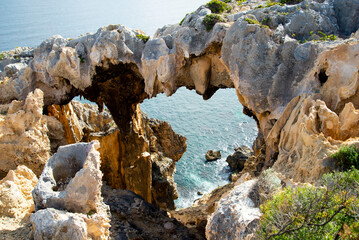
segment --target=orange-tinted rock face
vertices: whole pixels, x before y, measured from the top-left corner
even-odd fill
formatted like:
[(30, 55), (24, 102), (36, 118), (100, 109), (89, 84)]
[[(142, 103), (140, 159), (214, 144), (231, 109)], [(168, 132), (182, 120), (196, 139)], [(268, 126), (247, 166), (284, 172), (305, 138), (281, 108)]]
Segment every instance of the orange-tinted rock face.
[(186, 145), (185, 138), (175, 133), (167, 122), (151, 119), (146, 116), (142, 116), (139, 105), (134, 105), (134, 113), (131, 120), (130, 131), (127, 135), (121, 134), (121, 130), (117, 127), (107, 109), (100, 113), (96, 105), (84, 104), (73, 101), (68, 104), (62, 106), (54, 105), (47, 107), (49, 115), (56, 117), (63, 125), (66, 133), (65, 138), (67, 143), (98, 140), (101, 146), (99, 150), (101, 157), (101, 169), (104, 174), (103, 179), (109, 185), (114, 188), (125, 189), (131, 190), (145, 198), (149, 202), (166, 209), (174, 209), (174, 199), (178, 198), (178, 194), (173, 177), (175, 170), (175, 162), (179, 160), (186, 149)]

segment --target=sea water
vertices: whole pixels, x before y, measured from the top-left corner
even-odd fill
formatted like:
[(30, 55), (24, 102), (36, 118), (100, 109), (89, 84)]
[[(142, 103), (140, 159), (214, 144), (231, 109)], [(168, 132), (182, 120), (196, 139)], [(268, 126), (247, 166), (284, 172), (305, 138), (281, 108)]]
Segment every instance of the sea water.
[[(207, 193), (215, 188), (228, 182), (229, 169), (225, 159), (237, 146), (244, 145), (250, 146), (256, 137), (256, 125), (253, 119), (245, 116), (242, 112), (242, 108), (233, 89), (218, 90), (211, 99), (205, 101), (193, 91), (181, 88), (171, 97), (160, 95), (141, 104), (141, 109), (151, 117), (168, 121), (174, 130), (187, 138), (187, 150), (176, 166), (175, 180), (181, 197), (176, 202), (177, 207), (189, 207), (195, 199), (200, 197), (197, 192)], [(19, 46), (28, 46), (35, 47), (48, 37), (58, 34), (68, 38), (75, 38), (82, 34), (90, 32), (96, 32), (98, 28), (111, 24), (121, 24), (134, 29), (140, 29), (152, 36), (157, 29), (167, 24), (180, 22), (186, 13), (196, 10), (201, 5), (210, 0), (135, 0), (131, 1), (123, 0), (78, 0), (74, 1), (66, 0), (57, 1), (53, 0), (1, 0), (0, 27), (0, 51), (9, 50)], [(220, 150), (223, 158), (214, 162), (206, 162), (204, 155), (209, 149)]]
[[(242, 107), (238, 100), (234, 89), (219, 89), (209, 100), (205, 100), (193, 90), (188, 90), (180, 87), (174, 95), (167, 97), (162, 94), (153, 99), (145, 100), (141, 105), (141, 110), (146, 113), (151, 117), (168, 121), (175, 132), (187, 137), (187, 150), (181, 159), (176, 165), (176, 172), (174, 177), (180, 196), (175, 205), (180, 208), (191, 206), (194, 200), (200, 197), (197, 193), (208, 193), (217, 187), (228, 183), (230, 171), (226, 161), (226, 157), (234, 152), (234, 148), (242, 145), (251, 146), (257, 134), (257, 129), (255, 121), (242, 113)], [(206, 152), (211, 149), (221, 151), (222, 158), (216, 161), (211, 162), (207, 162), (205, 158)]]

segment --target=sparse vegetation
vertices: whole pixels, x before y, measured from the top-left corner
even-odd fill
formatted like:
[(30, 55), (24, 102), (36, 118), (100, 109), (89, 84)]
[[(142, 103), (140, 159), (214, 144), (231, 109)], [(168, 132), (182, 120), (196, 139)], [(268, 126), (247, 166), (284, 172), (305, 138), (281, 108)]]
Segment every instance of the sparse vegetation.
[(324, 33), (320, 31), (318, 31), (318, 35), (319, 34), (321, 35), (320, 40), (323, 41), (332, 41), (337, 40), (337, 36), (332, 34), (328, 35), (327, 35)]
[(143, 34), (137, 34), (136, 37), (137, 37), (143, 41), (145, 44), (149, 39), (150, 37)]
[(4, 60), (2, 59), (6, 56), (4, 54), (0, 54), (0, 60)]
[(259, 27), (266, 28), (270, 28), (267, 26), (262, 24), (258, 21), (250, 18), (245, 18), (245, 21), (249, 23), (250, 24), (257, 24), (261, 26)]
[(337, 172), (324, 175), (322, 179), (322, 186), (318, 187), (308, 185), (295, 188), (288, 187), (281, 192), (275, 195), (272, 199), (260, 206), (263, 213), (260, 220), (260, 225), (257, 233), (258, 237), (255, 239), (286, 239), (284, 240), (297, 239), (317, 240), (326, 239), (359, 239), (359, 170), (353, 168), (346, 172)]
[(233, 8), (226, 3), (219, 0), (210, 0), (212, 1), (208, 2), (206, 6), (210, 9), (212, 13), (214, 13), (219, 14), (224, 12), (225, 11), (229, 11)]
[(206, 27), (207, 32), (208, 31), (212, 30), (212, 29), (216, 23), (220, 22), (224, 22), (223, 18), (220, 15), (216, 14), (209, 14), (207, 15), (206, 15), (203, 21), (203, 23)]
[(82, 56), (80, 55), (78, 56), (80, 60), (80, 63), (85, 63), (85, 58)]
[(181, 26), (183, 23), (185, 19), (189, 14), (187, 13), (184, 18), (180, 21), (179, 25)]

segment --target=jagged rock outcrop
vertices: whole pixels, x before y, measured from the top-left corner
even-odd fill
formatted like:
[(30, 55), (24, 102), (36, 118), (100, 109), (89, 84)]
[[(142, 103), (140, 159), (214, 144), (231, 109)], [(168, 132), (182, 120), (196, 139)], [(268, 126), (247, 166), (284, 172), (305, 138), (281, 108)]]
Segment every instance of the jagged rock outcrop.
[(174, 200), (178, 198), (177, 186), (174, 180), (175, 164), (181, 158), (187, 147), (186, 138), (174, 132), (168, 122), (150, 118), (143, 114), (143, 120), (145, 128), (150, 144), (150, 150), (152, 166), (152, 203), (157, 206), (163, 209), (173, 210), (175, 207)]
[(111, 213), (111, 233), (110, 237), (113, 239), (166, 239), (203, 239), (201, 235), (187, 228), (176, 219), (168, 217), (167, 212), (161, 210), (145, 201), (142, 197), (128, 190), (111, 189), (111, 188), (104, 186), (103, 191), (105, 202), (110, 207)]
[(43, 92), (37, 88), (34, 92), (29, 94), (24, 102), (15, 100), (11, 102), (6, 112), (6, 115), (0, 115), (0, 177), (5, 175), (9, 170), (13, 170), (20, 165), (24, 165), (31, 169), (37, 176), (39, 176), (47, 160), (50, 156), (50, 141), (48, 137), (47, 119), (42, 115), (43, 99)]
[[(330, 157), (341, 145), (354, 144), (359, 145), (358, 133), (355, 126), (358, 120), (358, 110), (356, 110), (351, 102), (346, 104), (339, 116), (334, 112), (328, 108), (324, 101), (318, 99), (319, 96), (315, 97), (303, 95), (292, 100), (269, 134), (267, 142), (271, 143), (269, 146), (279, 153), (277, 160), (272, 167), (277, 171), (300, 182), (307, 181), (311, 182), (317, 180), (322, 174), (335, 168), (335, 163)], [(353, 126), (352, 131), (347, 129)]]
[(5, 178), (0, 181), (0, 216), (6, 216), (14, 218), (21, 219), (32, 212), (34, 209), (34, 204), (33, 199), (31, 193), (37, 183), (38, 180), (36, 176), (30, 169), (25, 166), (21, 165), (16, 168), (16, 170), (10, 170)]
[(255, 206), (255, 204), (250, 197), (250, 194), (256, 183), (256, 180), (249, 180), (237, 186), (229, 193), (226, 196), (222, 197), (218, 204), (217, 210), (209, 217), (206, 229), (206, 238), (210, 240), (219, 238), (224, 239), (253, 239), (249, 236), (254, 233), (255, 228), (259, 222), (260, 212), (259, 208)]
[(55, 155), (50, 158), (45, 167), (33, 192), (33, 196), (37, 212), (31, 216), (31, 221), (34, 229), (35, 239), (54, 239), (58, 238), (65, 239), (86, 239), (90, 238), (95, 239), (107, 239), (109, 232), (109, 219), (107, 213), (108, 208), (103, 202), (101, 194), (102, 178), (102, 174), (100, 170), (100, 155), (98, 151), (99, 144), (96, 140), (90, 143), (79, 143), (60, 147)]
[[(53, 116), (63, 124), (65, 131), (65, 141), (68, 143), (97, 140), (100, 142), (101, 170), (104, 174), (103, 180), (109, 185), (114, 188), (127, 189), (131, 190), (142, 196), (146, 196), (148, 189), (142, 191), (144, 185), (149, 187), (151, 198), (147, 195), (145, 199), (159, 207), (166, 209), (175, 209), (174, 200), (178, 198), (178, 194), (173, 177), (175, 169), (175, 162), (179, 160), (185, 151), (186, 147), (185, 138), (175, 133), (167, 122), (148, 118), (145, 114), (141, 113), (141, 123), (139, 127), (144, 129), (146, 140), (149, 142), (151, 163), (152, 167), (140, 169), (150, 174), (151, 178), (140, 178), (142, 177), (129, 174), (133, 169), (125, 158), (122, 162), (120, 155), (121, 145), (128, 143), (121, 143), (120, 132), (106, 108), (101, 113), (96, 105), (87, 104), (83, 104), (77, 101), (71, 101), (69, 104), (61, 106), (57, 105), (52, 105), (47, 108), (49, 116)], [(128, 169), (124, 166), (131, 167)]]
[(244, 167), (244, 165), (247, 159), (253, 155), (253, 150), (245, 146), (240, 146), (240, 147), (233, 149), (236, 151), (233, 154), (228, 156), (226, 160), (228, 164), (233, 172), (240, 172)]

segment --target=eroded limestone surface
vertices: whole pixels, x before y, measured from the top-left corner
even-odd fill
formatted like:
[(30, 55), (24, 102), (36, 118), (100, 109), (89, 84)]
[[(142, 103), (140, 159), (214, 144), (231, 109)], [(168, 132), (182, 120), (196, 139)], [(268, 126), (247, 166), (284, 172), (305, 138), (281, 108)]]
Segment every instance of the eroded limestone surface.
[(86, 239), (90, 238), (95, 239), (107, 239), (109, 235), (109, 226), (108, 206), (104, 204), (101, 194), (102, 180), (102, 173), (100, 170), (100, 155), (97, 150), (100, 146), (98, 141), (94, 141), (90, 143), (78, 143), (59, 147), (58, 151), (48, 161), (33, 192), (33, 196), (35, 204), (36, 212), (31, 215), (31, 221), (33, 226), (35, 239)]

